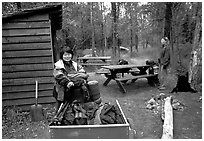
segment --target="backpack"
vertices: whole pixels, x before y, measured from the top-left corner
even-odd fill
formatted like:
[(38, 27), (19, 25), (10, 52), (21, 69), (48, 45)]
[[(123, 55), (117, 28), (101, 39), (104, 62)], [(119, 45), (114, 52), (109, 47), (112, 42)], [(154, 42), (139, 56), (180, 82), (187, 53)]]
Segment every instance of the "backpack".
[(82, 78), (77, 78), (71, 81), (74, 83), (74, 87), (73, 85), (72, 87), (68, 89), (69, 88), (66, 88), (65, 93), (65, 100), (69, 100), (69, 102), (77, 101), (81, 103), (85, 103), (85, 102), (89, 101), (90, 97), (90, 95), (87, 87), (88, 87), (86, 80), (85, 80)]
[(119, 59), (118, 63), (116, 64), (121, 65), (127, 65), (128, 63), (129, 62), (123, 59)]
[(114, 105), (107, 103), (105, 103), (102, 110), (101, 109), (100, 118), (102, 124), (122, 124), (124, 123), (122, 115), (118, 108)]

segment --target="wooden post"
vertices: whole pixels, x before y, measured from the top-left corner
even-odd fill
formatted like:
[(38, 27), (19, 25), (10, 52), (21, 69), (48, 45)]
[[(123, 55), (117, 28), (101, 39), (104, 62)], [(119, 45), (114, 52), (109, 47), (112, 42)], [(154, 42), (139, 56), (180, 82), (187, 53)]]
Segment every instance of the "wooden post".
[(165, 117), (163, 127), (163, 134), (161, 139), (173, 139), (173, 109), (171, 103), (171, 95), (169, 98), (168, 96), (165, 100), (164, 107)]

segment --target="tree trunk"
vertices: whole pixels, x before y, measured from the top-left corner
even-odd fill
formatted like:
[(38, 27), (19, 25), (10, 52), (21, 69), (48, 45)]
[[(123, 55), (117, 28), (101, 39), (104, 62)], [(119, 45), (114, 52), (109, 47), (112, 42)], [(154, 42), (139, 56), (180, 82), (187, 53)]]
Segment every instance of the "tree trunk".
[(193, 88), (194, 90), (198, 90), (200, 91), (199, 85), (202, 84), (202, 22), (201, 24), (202, 16), (202, 11), (201, 13), (202, 7), (202, 3), (198, 2), (196, 8), (195, 14), (196, 20), (196, 28), (194, 32), (194, 39), (193, 46), (191, 54), (191, 58), (189, 68), (189, 78), (188, 82), (190, 83), (192, 89)]
[(132, 9), (130, 9), (130, 27), (131, 25), (130, 32), (130, 55), (133, 56), (133, 48), (132, 50), (133, 42), (133, 30), (132, 17)]
[(117, 26), (117, 22), (116, 24), (117, 18), (116, 7), (116, 3), (115, 2), (111, 2), (112, 10), (112, 15), (113, 19), (112, 24), (112, 30), (113, 28), (112, 32), (113, 31), (112, 35), (113, 39), (112, 37), (113, 41), (112, 50), (112, 59), (113, 63), (115, 63), (117, 59), (117, 43), (116, 39), (117, 41), (116, 35), (117, 37), (117, 30), (116, 32)]
[[(120, 58), (120, 42), (119, 44), (120, 41), (119, 34), (117, 34), (117, 58)], [(116, 31), (117, 29), (118, 23), (120, 12), (120, 4), (121, 3), (117, 2), (117, 12), (116, 10), (117, 14), (116, 23), (117, 27), (116, 25)], [(118, 32), (117, 31), (117, 33), (118, 33)]]
[(94, 30), (93, 17), (93, 2), (91, 2), (90, 7), (91, 20), (92, 34), (92, 56), (93, 56), (97, 55), (95, 53), (95, 45), (94, 34)]
[[(135, 48), (138, 53), (138, 46), (139, 42), (138, 33), (138, 24), (137, 11), (136, 13), (134, 12), (136, 16), (134, 16), (135, 20), (134, 19), (134, 24), (135, 32), (134, 30), (135, 36)], [(137, 8), (138, 3), (135, 3), (135, 7)], [(136, 8), (136, 10), (137, 10), (137, 9)]]
[[(79, 44), (81, 44), (80, 48), (84, 49), (83, 43), (85, 39), (84, 36), (84, 28), (83, 23), (84, 25), (83, 19), (84, 21), (83, 16), (84, 18), (83, 13), (82, 11), (81, 14), (81, 25), (80, 29), (81, 27), (81, 32), (82, 36), (81, 43)], [(78, 44), (77, 42), (76, 44)]]
[(164, 37), (168, 37), (168, 38), (170, 41), (171, 48), (170, 49), (170, 56), (171, 56), (170, 60), (171, 64), (175, 64), (172, 62), (174, 62), (173, 51), (173, 45), (171, 37), (172, 35), (172, 31), (171, 33), (172, 29), (172, 14), (173, 16), (172, 11), (173, 3), (171, 2), (167, 2), (166, 5), (165, 14), (164, 33)]
[(104, 30), (105, 28), (104, 35), (104, 50), (106, 53), (107, 47), (107, 43), (106, 30), (106, 20), (105, 18)]
[[(104, 20), (103, 24), (104, 28), (104, 33), (103, 31), (104, 35), (104, 52), (108, 51), (107, 50), (107, 42), (106, 29), (106, 15), (104, 15)], [(103, 5), (103, 9), (104, 7), (104, 2), (102, 3)]]
[(103, 23), (101, 23), (101, 32), (102, 30), (101, 35), (101, 46), (102, 52), (102, 56), (104, 56), (104, 46), (103, 42), (104, 32), (103, 33), (104, 30)]
[(136, 32), (135, 37), (135, 48), (138, 53), (138, 36)]
[(164, 32), (164, 36), (167, 37), (168, 37), (169, 41), (171, 36), (169, 35), (171, 35), (170, 31), (171, 31), (172, 15), (172, 4), (173, 6), (172, 2), (168, 2), (166, 3), (165, 18)]
[(101, 22), (101, 38), (100, 36), (101, 42), (102, 56), (104, 56), (104, 44), (103, 40), (104, 36), (104, 29), (103, 16), (103, 3), (101, 2), (99, 3), (100, 7), (100, 14), (101, 18), (100, 16)]
[(130, 35), (130, 53), (132, 57), (133, 53), (133, 48), (132, 50), (133, 44), (133, 35), (132, 26), (131, 24)]

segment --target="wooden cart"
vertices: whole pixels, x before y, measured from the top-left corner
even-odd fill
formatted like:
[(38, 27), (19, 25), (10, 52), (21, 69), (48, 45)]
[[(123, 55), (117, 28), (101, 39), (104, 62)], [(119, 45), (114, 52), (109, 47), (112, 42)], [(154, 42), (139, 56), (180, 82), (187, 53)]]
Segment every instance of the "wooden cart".
[(136, 136), (136, 131), (132, 129), (133, 125), (133, 122), (128, 118), (127, 120), (120, 106), (118, 101), (116, 99), (116, 104), (118, 107), (122, 115), (124, 123), (122, 124), (117, 124), (99, 125), (81, 125), (63, 126), (50, 126), (50, 128), (51, 138), (56, 139), (134, 139)]

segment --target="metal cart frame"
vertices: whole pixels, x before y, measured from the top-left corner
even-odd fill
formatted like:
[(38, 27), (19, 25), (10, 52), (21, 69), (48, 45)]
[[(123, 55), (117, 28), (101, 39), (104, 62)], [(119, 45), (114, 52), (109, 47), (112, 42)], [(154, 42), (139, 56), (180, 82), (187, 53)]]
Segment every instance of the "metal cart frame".
[(118, 101), (116, 99), (116, 104), (118, 107), (122, 115), (124, 122), (123, 124), (117, 124), (99, 125), (81, 125), (63, 126), (50, 126), (50, 128), (51, 138), (56, 139), (134, 139), (136, 136), (136, 131), (132, 129), (133, 125), (132, 124), (131, 119), (126, 119), (126, 118), (120, 106)]

